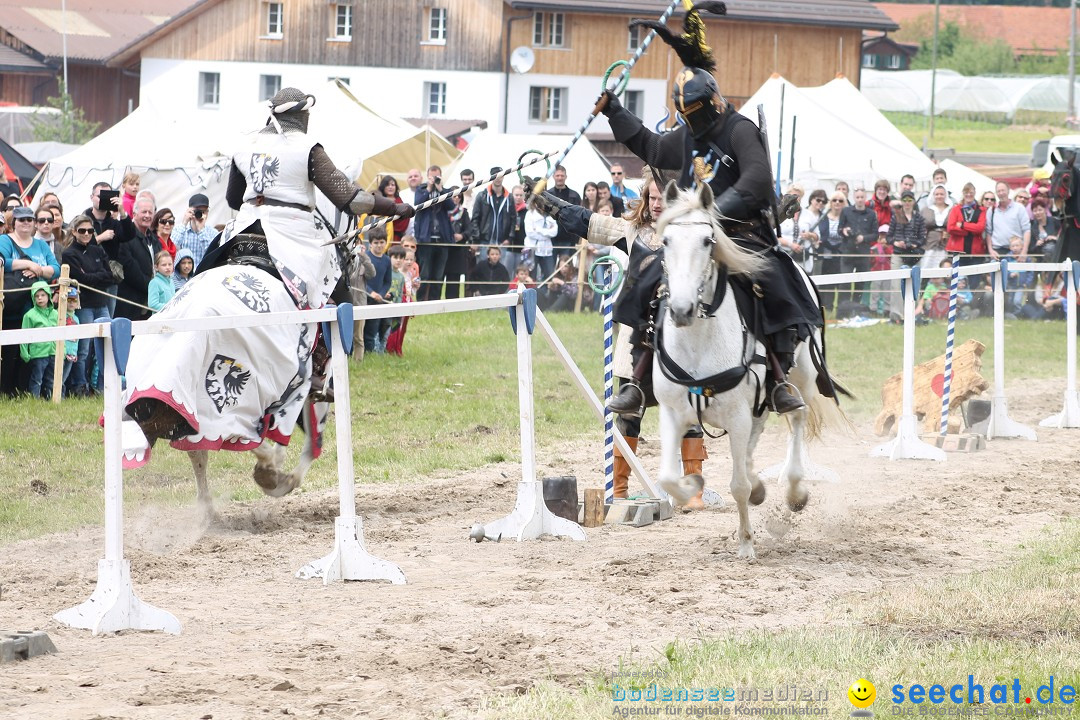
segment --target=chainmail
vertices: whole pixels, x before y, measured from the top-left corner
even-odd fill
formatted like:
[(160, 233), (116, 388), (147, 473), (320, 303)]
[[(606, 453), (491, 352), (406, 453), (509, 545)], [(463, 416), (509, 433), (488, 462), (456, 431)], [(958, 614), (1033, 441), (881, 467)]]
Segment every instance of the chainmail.
[[(283, 132), (299, 132), (306, 133), (308, 128), (309, 114), (306, 110), (301, 112), (294, 112), (278, 115), (277, 120)], [(265, 134), (277, 134), (277, 130), (273, 123), (268, 120), (266, 126), (258, 132)]]
[(348, 208), (359, 192), (358, 188), (336, 167), (321, 145), (316, 145), (312, 148), (309, 158), (309, 177), (330, 201), (339, 209), (344, 210)]
[[(294, 87), (281, 88), (269, 101), (272, 115), (280, 126), (282, 132), (307, 132), (309, 115), (307, 108), (315, 102), (313, 97)], [(268, 119), (267, 126), (259, 132), (266, 133), (274, 133), (278, 132), (273, 121)], [(295, 104), (297, 108), (289, 110), (282, 110), (282, 106)]]

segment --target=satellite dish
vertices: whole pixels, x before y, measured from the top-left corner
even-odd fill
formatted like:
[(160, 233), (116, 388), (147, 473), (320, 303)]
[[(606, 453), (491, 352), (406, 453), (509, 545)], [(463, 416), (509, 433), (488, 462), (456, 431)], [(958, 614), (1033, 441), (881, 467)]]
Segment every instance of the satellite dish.
[(530, 71), (535, 62), (535, 56), (532, 50), (526, 46), (520, 46), (513, 50), (510, 59), (510, 66), (517, 74), (524, 74)]

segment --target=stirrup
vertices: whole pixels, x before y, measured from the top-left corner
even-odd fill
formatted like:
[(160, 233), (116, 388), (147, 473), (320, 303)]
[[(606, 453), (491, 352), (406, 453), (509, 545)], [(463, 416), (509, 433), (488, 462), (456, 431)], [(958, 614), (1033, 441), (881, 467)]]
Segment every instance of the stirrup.
[[(805, 403), (798, 389), (791, 383), (785, 380), (776, 384), (773, 388), (770, 394), (770, 403), (773, 410), (779, 414), (783, 414), (795, 410), (801, 409), (805, 407)], [(777, 404), (777, 391), (781, 389), (786, 389), (791, 399), (784, 407), (784, 409), (780, 409)]]
[[(636, 382), (631, 381), (625, 384), (620, 388), (620, 392), (608, 402), (605, 408), (608, 412), (614, 413), (626, 418), (638, 418), (642, 417), (645, 406), (645, 394), (640, 385)], [(624, 391), (628, 391), (629, 387), (635, 389), (640, 396), (640, 402), (636, 408), (628, 408), (623, 410), (619, 410), (612, 407), (620, 398)]]

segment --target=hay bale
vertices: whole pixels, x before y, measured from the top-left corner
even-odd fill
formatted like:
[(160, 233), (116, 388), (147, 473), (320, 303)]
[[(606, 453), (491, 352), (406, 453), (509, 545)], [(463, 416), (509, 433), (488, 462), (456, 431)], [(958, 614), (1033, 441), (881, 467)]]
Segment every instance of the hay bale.
[[(986, 347), (976, 340), (970, 339), (953, 350), (953, 372), (948, 429), (949, 433), (959, 433), (961, 425), (961, 404), (970, 398), (979, 395), (989, 388), (989, 382), (981, 376), (981, 357)], [(941, 402), (945, 359), (943, 355), (914, 367), (914, 413), (922, 422), (922, 431), (927, 432), (937, 432), (940, 427)], [(874, 431), (879, 435), (890, 434), (902, 413), (902, 372), (887, 379), (882, 388), (882, 400), (883, 408), (875, 420)]]

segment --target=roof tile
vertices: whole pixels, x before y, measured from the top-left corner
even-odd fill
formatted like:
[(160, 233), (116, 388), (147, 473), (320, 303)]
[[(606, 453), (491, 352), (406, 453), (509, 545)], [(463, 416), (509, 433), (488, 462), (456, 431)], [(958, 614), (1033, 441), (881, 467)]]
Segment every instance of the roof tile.
[[(1069, 45), (1069, 9), (1040, 6), (964, 5), (940, 5), (941, 24), (949, 20), (978, 31), (985, 39), (1001, 39), (1011, 46), (1016, 54), (1046, 54), (1067, 49)], [(902, 31), (924, 17), (932, 23), (934, 4), (915, 4), (879, 2), (873, 4), (900, 26)]]

